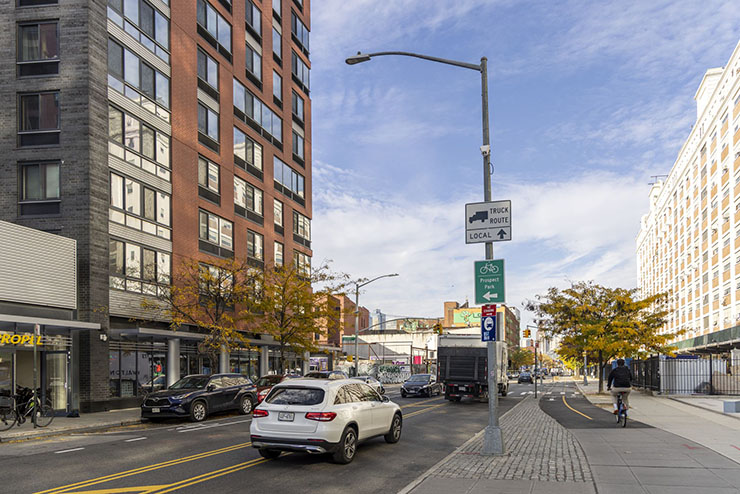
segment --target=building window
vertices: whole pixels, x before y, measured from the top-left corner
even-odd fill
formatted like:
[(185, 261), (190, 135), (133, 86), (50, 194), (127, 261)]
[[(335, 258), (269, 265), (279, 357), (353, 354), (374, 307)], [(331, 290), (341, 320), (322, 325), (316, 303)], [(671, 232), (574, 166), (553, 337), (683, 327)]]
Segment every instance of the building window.
[(134, 53), (125, 48), (115, 41), (109, 38), (108, 43), (108, 85), (148, 111), (169, 122), (169, 111), (170, 97), (169, 78), (143, 61)]
[(199, 238), (204, 241), (224, 248), (230, 251), (233, 250), (233, 226), (232, 222), (206, 211), (200, 209), (199, 214)]
[(282, 137), (282, 119), (276, 114), (235, 78), (233, 79), (233, 101), (236, 116), (254, 127), (252, 121), (263, 131), (261, 133), (264, 137), (273, 139), (281, 149)]
[(281, 201), (274, 199), (274, 224), (281, 227), (283, 226), (283, 204)]
[(274, 180), (282, 187), (281, 191), (302, 203), (305, 194), (304, 189), (304, 177), (298, 173), (278, 158), (274, 156)]
[(263, 194), (262, 190), (258, 189), (239, 177), (235, 176), (234, 179), (234, 200), (236, 205), (261, 217), (263, 216)]
[(170, 283), (171, 261), (170, 254), (157, 251), (131, 243), (117, 240), (109, 240), (109, 266), (110, 288), (140, 293), (148, 295), (157, 295), (158, 289), (161, 295)]
[(167, 63), (170, 63), (169, 50), (169, 19), (145, 0), (108, 0), (108, 18), (153, 53)]
[(310, 219), (294, 210), (293, 215), (293, 233), (301, 237), (306, 240), (310, 241), (311, 237), (311, 230)]
[(167, 239), (171, 239), (171, 232), (168, 227), (171, 223), (171, 207), (170, 196), (163, 192), (157, 191), (129, 178), (124, 177), (115, 173), (110, 174), (110, 203), (111, 209), (109, 217), (111, 221), (125, 225), (131, 228)]
[(247, 234), (247, 256), (260, 261), (263, 261), (264, 257), (263, 250), (263, 236), (248, 229)]
[(251, 0), (246, 0), (246, 24), (248, 28), (253, 32), (252, 34), (256, 35), (258, 39), (261, 39), (261, 12), (254, 4)]
[(231, 62), (231, 26), (206, 0), (198, 0), (197, 5), (197, 22), (199, 26), (198, 33), (224, 56)]
[(220, 191), (219, 185), (220, 183), (220, 177), (219, 166), (199, 156), (198, 161), (198, 185), (213, 192), (218, 195)]
[(273, 97), (277, 100), (277, 104), (282, 101), (282, 77), (275, 71), (273, 71)]
[(282, 37), (279, 31), (273, 26), (272, 36), (273, 52), (274, 56), (278, 59), (282, 59)]
[(292, 113), (293, 117), (302, 123), (304, 120), (304, 102), (303, 98), (298, 95), (294, 90), (292, 93)]
[(258, 81), (262, 81), (262, 59), (261, 55), (248, 44), (246, 46), (246, 69), (248, 73), (252, 76)]
[(309, 52), (309, 31), (303, 23), (295, 12), (291, 12), (291, 32), (293, 39), (306, 54)]
[(198, 102), (198, 129), (200, 133), (208, 137), (217, 143), (219, 140), (219, 118), (218, 114), (209, 108)]
[(24, 24), (18, 26), (18, 51), (17, 56), (19, 76), (34, 76), (58, 74), (59, 70), (59, 55), (58, 26), (57, 22), (43, 22), (45, 23)]
[(58, 4), (58, 0), (18, 0), (16, 4), (20, 7), (28, 7), (46, 5), (54, 5)]
[(20, 212), (21, 216), (34, 215), (55, 215), (60, 213), (60, 163), (22, 163), (19, 168), (19, 194)]
[(275, 266), (282, 267), (284, 263), (284, 247), (282, 243), (278, 242), (274, 242), (274, 260)]
[(299, 273), (306, 275), (310, 275), (311, 263), (311, 257), (299, 251), (295, 250), (294, 249), (293, 254), (294, 266)]
[(310, 89), (310, 70), (298, 55), (294, 51), (290, 54), (292, 55), (291, 64), (291, 69), (294, 80), (299, 85), (308, 93)]
[[(248, 169), (251, 173), (255, 174), (255, 171), (260, 172), (256, 175), (262, 180), (263, 158), (263, 153), (262, 146), (253, 140), (238, 128), (234, 126), (234, 149), (235, 163), (242, 168)], [(251, 171), (249, 167), (255, 168)]]
[(279, 17), (283, 16), (282, 15), (282, 11), (281, 0), (272, 0), (272, 6), (273, 12)]
[(219, 67), (217, 62), (206, 53), (206, 52), (199, 48), (197, 51), (197, 64), (198, 76), (200, 80), (206, 83), (218, 94), (219, 88), (218, 77)]
[(42, 93), (21, 94), (19, 98), (19, 121), (18, 125), (19, 141), (19, 146), (58, 145), (60, 140), (59, 92), (46, 92)]
[(134, 117), (113, 106), (109, 106), (108, 127), (109, 133), (108, 152), (112, 155), (162, 178), (169, 181), (171, 177), (170, 167), (170, 137), (140, 121)]
[(294, 130), (292, 132), (293, 136), (292, 145), (292, 150), (294, 157), (298, 157), (302, 166), (305, 161), (305, 145), (304, 138)]

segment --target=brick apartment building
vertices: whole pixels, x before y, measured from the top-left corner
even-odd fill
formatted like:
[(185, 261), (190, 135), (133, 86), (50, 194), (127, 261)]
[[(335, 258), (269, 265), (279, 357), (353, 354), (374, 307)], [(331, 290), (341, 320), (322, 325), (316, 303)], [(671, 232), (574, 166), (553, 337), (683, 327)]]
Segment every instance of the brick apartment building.
[[(276, 369), (277, 357), (268, 338), (251, 341), (259, 349), (221, 354), (218, 369), (212, 369), (197, 348), (202, 335), (187, 326), (173, 333), (164, 321), (153, 322), (140, 303), (169, 284), (171, 272), (186, 257), (205, 263), (217, 258), (243, 257), (254, 267), (290, 263), (305, 269), (311, 263), (311, 109), (309, 73), (310, 0), (15, 0), (1, 3), (0, 100), (5, 111), (0, 139), (0, 219), (76, 240), (77, 249), (77, 307), (72, 318), (100, 325), (100, 330), (81, 331), (71, 342), (79, 410), (90, 411), (138, 404), (141, 394), (194, 372), (233, 371), (255, 376)], [(34, 317), (69, 317), (34, 305), (0, 304), (0, 324), (3, 313)], [(301, 366), (307, 355), (294, 355), (290, 366)], [(76, 408), (78, 403), (66, 403), (67, 411)]]

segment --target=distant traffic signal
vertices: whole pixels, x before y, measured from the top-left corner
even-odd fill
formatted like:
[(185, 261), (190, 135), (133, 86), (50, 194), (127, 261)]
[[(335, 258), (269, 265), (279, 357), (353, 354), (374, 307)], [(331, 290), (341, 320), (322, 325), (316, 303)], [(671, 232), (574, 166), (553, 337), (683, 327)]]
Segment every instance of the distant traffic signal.
[(531, 330), (529, 329), (525, 329), (523, 332), (524, 339), (525, 338), (530, 338), (531, 336)]

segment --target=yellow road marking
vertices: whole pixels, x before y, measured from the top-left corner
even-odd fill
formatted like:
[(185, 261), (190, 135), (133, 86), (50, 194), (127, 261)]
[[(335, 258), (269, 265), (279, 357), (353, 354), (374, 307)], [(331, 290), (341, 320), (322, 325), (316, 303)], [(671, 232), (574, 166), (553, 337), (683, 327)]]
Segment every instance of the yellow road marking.
[(562, 396), (562, 400), (563, 402), (566, 406), (568, 408), (574, 412), (590, 420), (594, 420), (592, 418), (585, 414), (571, 407), (566, 401), (565, 396)]
[(148, 491), (152, 494), (164, 494), (210, 480), (261, 464), (272, 460), (259, 458), (258, 459), (252, 460), (227, 467), (194, 477), (177, 482), (169, 485), (160, 490)]
[(35, 494), (57, 494), (70, 491), (75, 488), (81, 488), (147, 472), (192, 461), (245, 448), (251, 446), (251, 442), (247, 442), (186, 457), (167, 461), (105, 476), (87, 480), (38, 492)]
[(84, 491), (75, 491), (69, 494), (120, 494), (127, 493), (148, 494), (158, 489), (168, 487), (167, 483), (162, 485), (136, 486), (132, 487), (112, 488), (100, 489)]
[(415, 411), (411, 413), (404, 415), (404, 418), (406, 418), (414, 416), (428, 411), (442, 406), (446, 405), (446, 403), (440, 403), (442, 404), (432, 405), (427, 407), (421, 410)]
[(430, 399), (418, 402), (411, 404), (404, 405), (400, 407), (401, 409), (411, 407), (422, 405), (429, 402), (434, 401), (441, 399), (442, 399), (441, 395), (440, 397)]

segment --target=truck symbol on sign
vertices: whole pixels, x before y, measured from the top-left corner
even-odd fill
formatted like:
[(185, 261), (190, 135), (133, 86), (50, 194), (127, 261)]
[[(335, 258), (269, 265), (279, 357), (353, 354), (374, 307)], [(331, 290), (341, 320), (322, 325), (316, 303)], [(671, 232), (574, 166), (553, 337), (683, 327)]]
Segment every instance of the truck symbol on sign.
[(479, 220), (484, 223), (488, 218), (488, 211), (476, 211), (469, 219), (469, 223), (471, 223), (471, 224), (475, 221)]

